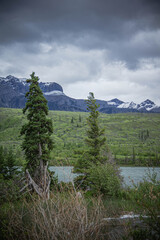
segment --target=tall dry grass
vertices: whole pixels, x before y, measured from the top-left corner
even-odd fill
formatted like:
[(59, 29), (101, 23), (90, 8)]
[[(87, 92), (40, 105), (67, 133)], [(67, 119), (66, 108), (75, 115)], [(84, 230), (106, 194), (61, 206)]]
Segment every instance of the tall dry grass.
[(9, 221), (7, 226), (6, 239), (19, 239), (24, 240), (28, 239), (43, 240), (91, 240), (108, 239), (108, 226), (107, 222), (102, 219), (107, 216), (106, 215), (105, 209), (100, 198), (91, 201), (87, 201), (81, 196), (73, 192), (72, 193), (62, 194), (56, 194), (52, 196), (50, 200), (46, 201), (42, 201), (41, 199), (33, 198), (28, 203), (25, 199), (21, 206), (17, 208), (12, 208), (8, 214)]

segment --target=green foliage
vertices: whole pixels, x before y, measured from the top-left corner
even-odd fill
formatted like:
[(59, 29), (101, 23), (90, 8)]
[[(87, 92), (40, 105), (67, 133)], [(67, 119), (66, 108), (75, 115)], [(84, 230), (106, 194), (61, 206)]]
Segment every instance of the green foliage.
[(129, 239), (138, 240), (159, 240), (159, 238), (155, 238), (154, 234), (152, 234), (149, 230), (145, 228), (143, 229), (144, 228), (139, 228), (137, 225), (136, 228), (131, 230), (128, 235), (128, 236), (123, 238), (123, 240), (131, 240)]
[(108, 163), (104, 165), (92, 166), (89, 170), (88, 179), (90, 183), (90, 187), (92, 192), (95, 194), (102, 194), (106, 196), (118, 196), (121, 188), (121, 180), (119, 176), (119, 172), (117, 167), (114, 165)]
[(17, 171), (18, 167), (14, 165), (16, 165), (16, 159), (15, 155), (14, 155), (12, 150), (10, 149), (7, 155), (6, 160), (7, 169), (8, 173), (8, 177), (9, 179), (12, 178)]
[(92, 157), (87, 151), (85, 152), (81, 152), (79, 156), (77, 156), (77, 161), (75, 165), (74, 163), (75, 168), (74, 166), (74, 172), (77, 172), (82, 173), (86, 172), (87, 169), (92, 166), (92, 160), (91, 162), (92, 158)]
[(30, 87), (28, 92), (26, 94), (27, 102), (25, 107), (23, 110), (24, 115), (27, 111), (27, 116), (28, 122), (23, 125), (21, 129), (21, 135), (24, 135), (24, 139), (22, 145), (22, 147), (25, 152), (26, 159), (27, 163), (27, 168), (31, 171), (35, 171), (38, 165), (39, 167), (40, 158), (42, 159), (44, 163), (46, 163), (49, 157), (49, 153), (51, 149), (52, 151), (53, 146), (53, 142), (50, 136), (52, 136), (51, 135), (53, 131), (52, 122), (51, 120), (46, 118), (48, 114), (47, 100), (45, 99), (41, 90), (38, 82), (39, 80), (37, 76), (36, 77), (34, 71), (31, 75), (31, 79), (27, 79), (27, 83), (30, 83)]
[(112, 197), (119, 196), (120, 194), (122, 185), (121, 184), (122, 180), (120, 177), (119, 171), (118, 167), (112, 164), (106, 163), (108, 164), (104, 164), (94, 165), (94, 164), (87, 169), (84, 175), (79, 175), (81, 176), (76, 177), (74, 181), (76, 188), (81, 189), (87, 191), (87, 195), (89, 194), (93, 195), (97, 195), (101, 194), (105, 196)]
[(99, 127), (98, 116), (99, 118), (99, 113), (97, 110), (99, 106), (96, 103), (96, 101), (93, 93), (89, 93), (88, 100), (86, 100), (87, 106), (87, 110), (91, 111), (90, 112), (90, 114), (88, 118), (87, 119), (87, 123), (89, 127), (87, 130), (87, 137), (85, 140), (89, 148), (88, 153), (88, 161), (92, 162), (92, 163), (96, 164), (100, 162), (100, 152), (101, 148), (104, 144), (106, 140), (106, 139), (104, 136), (104, 129), (102, 129)]
[(8, 179), (12, 179), (17, 172), (18, 167), (16, 165), (16, 157), (13, 153), (13, 150), (11, 149), (10, 148), (8, 152), (6, 148), (5, 150), (1, 145), (0, 147), (0, 173), (1, 179), (5, 179), (4, 180)]
[(10, 179), (0, 179), (0, 196), (1, 196), (0, 200), (0, 204), (4, 204), (3, 203), (16, 201), (20, 196), (19, 189), (20, 191), (18, 184), (17, 185), (17, 180), (19, 180), (18, 177), (14, 176), (14, 178)]
[(18, 184), (20, 175), (18, 169), (18, 168), (16, 165), (16, 157), (14, 153), (13, 155), (13, 150), (11, 149), (8, 150), (0, 146), (0, 194), (1, 198), (0, 199), (0, 203), (2, 204), (9, 201), (16, 201), (19, 196), (19, 189)]
[[(148, 238), (146, 238), (152, 240), (155, 239), (159, 239), (158, 236), (160, 236), (160, 185), (160, 181), (158, 181), (156, 177), (156, 173), (150, 174), (149, 172), (149, 179), (145, 178), (143, 181), (136, 185), (134, 191), (132, 191), (132, 199), (137, 205), (140, 210), (141, 208), (141, 218), (143, 222), (147, 225), (148, 233)], [(143, 233), (143, 229), (139, 228), (134, 231), (131, 232), (132, 236), (139, 236), (135, 239), (140, 239), (141, 234)], [(141, 238), (144, 239), (146, 239), (145, 238)]]
[(78, 176), (75, 180), (75, 186), (84, 190), (89, 190), (91, 194), (102, 194), (108, 196), (117, 196), (120, 190), (121, 182), (120, 177), (119, 179), (118, 169), (114, 166), (108, 163), (104, 164), (107, 158), (107, 157), (102, 156), (102, 152), (101, 150), (105, 143), (106, 139), (104, 136), (104, 129), (100, 128), (98, 119), (99, 115), (98, 108), (99, 107), (96, 103), (93, 92), (90, 94), (87, 101), (87, 108), (90, 112), (89, 116), (87, 119), (87, 123), (89, 127), (86, 132), (87, 136), (85, 140), (87, 144), (88, 148), (81, 156), (78, 160), (75, 166), (75, 170), (80, 172), (84, 174), (83, 176)]

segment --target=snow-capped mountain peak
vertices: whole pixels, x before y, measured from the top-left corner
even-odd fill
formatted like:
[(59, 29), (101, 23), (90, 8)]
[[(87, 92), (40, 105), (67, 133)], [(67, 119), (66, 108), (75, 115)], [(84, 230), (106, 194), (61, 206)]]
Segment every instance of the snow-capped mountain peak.
[(148, 99), (146, 100), (141, 103), (140, 104), (138, 110), (147, 109), (145, 110), (149, 111), (153, 109), (158, 107), (159, 106), (155, 106), (157, 105), (152, 101)]
[(108, 105), (118, 106), (123, 103), (124, 103), (124, 102), (116, 98), (113, 99), (109, 101), (107, 101)]
[(118, 108), (123, 108), (134, 109), (138, 109), (139, 105), (140, 104), (137, 104), (132, 101), (133, 102), (125, 102), (118, 106)]
[(5, 78), (3, 79), (6, 81), (14, 81), (19, 82), (26, 83), (26, 78), (18, 78), (11, 75), (9, 75)]
[(144, 101), (139, 104), (137, 104), (133, 102), (125, 102), (119, 105), (117, 108), (133, 109), (140, 111), (150, 111), (154, 109), (155, 108), (159, 108), (159, 106), (158, 106), (152, 101), (148, 99)]

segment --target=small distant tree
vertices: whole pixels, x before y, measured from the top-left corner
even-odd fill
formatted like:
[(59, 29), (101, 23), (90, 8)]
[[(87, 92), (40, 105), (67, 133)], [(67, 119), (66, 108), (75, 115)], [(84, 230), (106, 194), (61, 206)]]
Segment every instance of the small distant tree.
[(106, 138), (104, 137), (104, 133), (105, 129), (104, 128), (100, 128), (98, 120), (99, 115), (99, 111), (97, 110), (99, 107), (100, 106), (96, 104), (96, 99), (94, 98), (94, 94), (91, 92), (90, 91), (88, 98), (88, 100), (86, 100), (87, 105), (87, 109), (90, 113), (89, 117), (87, 119), (88, 128), (86, 134), (87, 132), (87, 137), (85, 140), (89, 148), (88, 152), (89, 156), (89, 160), (94, 164), (98, 163), (101, 161), (100, 154), (101, 147), (105, 144)]
[(27, 83), (30, 83), (29, 91), (26, 94), (27, 101), (24, 109), (23, 110), (23, 114), (27, 113), (28, 122), (22, 126), (21, 135), (24, 135), (24, 139), (22, 145), (22, 147), (25, 153), (27, 163), (26, 168), (26, 172), (28, 184), (43, 198), (49, 198), (50, 176), (47, 168), (48, 164), (49, 154), (53, 147), (53, 142), (51, 138), (51, 135), (53, 131), (52, 122), (50, 119), (47, 119), (48, 111), (47, 101), (44, 97), (38, 83), (39, 79), (34, 72), (31, 75), (31, 79), (27, 79)]
[(74, 118), (72, 116), (71, 121), (71, 123), (74, 123)]

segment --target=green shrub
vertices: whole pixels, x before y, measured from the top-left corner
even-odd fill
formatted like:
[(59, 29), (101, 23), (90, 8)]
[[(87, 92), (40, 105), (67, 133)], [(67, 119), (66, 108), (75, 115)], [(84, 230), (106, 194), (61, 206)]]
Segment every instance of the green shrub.
[(94, 166), (89, 169), (89, 174), (88, 179), (90, 182), (91, 191), (95, 194), (101, 193), (101, 194), (109, 196), (118, 196), (121, 188), (121, 181), (117, 167), (114, 165), (110, 164), (106, 163), (108, 164), (102, 165)]
[(10, 179), (8, 180), (0, 179), (0, 196), (1, 196), (0, 200), (0, 204), (4, 203), (5, 202), (16, 201), (19, 197), (20, 195), (19, 190), (20, 190), (16, 181), (18, 179)]
[[(156, 173), (153, 173), (153, 174), (149, 176), (149, 179), (145, 179), (141, 182), (138, 184), (134, 186), (134, 191), (132, 191), (132, 197), (133, 201), (137, 203), (138, 208), (142, 210), (141, 214), (141, 218), (143, 221), (147, 226), (149, 233), (147, 240), (148, 239), (160, 239), (156, 236), (160, 236), (160, 181), (158, 181), (156, 177)], [(141, 232), (141, 228), (140, 230), (137, 232)]]
[(0, 146), (0, 173), (1, 177), (0, 178), (3, 178), (5, 180), (12, 179), (19, 171), (18, 172), (18, 167), (16, 165), (16, 157), (13, 153), (13, 150), (11, 149), (8, 150), (3, 148), (4, 147)]
[(117, 196), (120, 194), (121, 186), (121, 181), (122, 179), (120, 177), (118, 168), (115, 165), (107, 163), (107, 164), (94, 165), (87, 170), (85, 175), (79, 176), (75, 179), (75, 186), (81, 189), (89, 191), (93, 194), (95, 195), (102, 194), (108, 196)]

